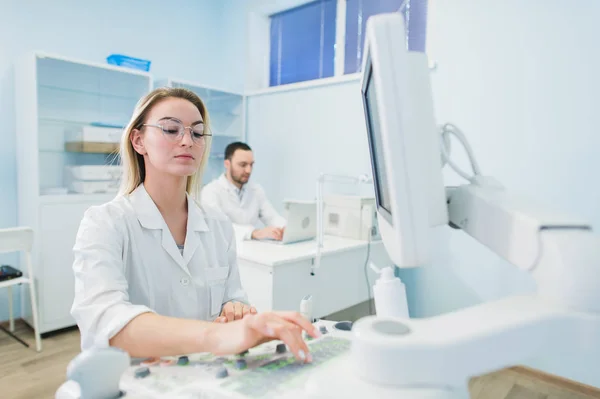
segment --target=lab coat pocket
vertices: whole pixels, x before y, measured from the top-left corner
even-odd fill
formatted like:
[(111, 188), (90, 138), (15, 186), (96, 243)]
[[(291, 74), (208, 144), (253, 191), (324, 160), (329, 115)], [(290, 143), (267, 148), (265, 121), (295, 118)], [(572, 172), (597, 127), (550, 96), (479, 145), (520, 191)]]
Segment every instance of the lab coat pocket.
[(229, 267), (217, 267), (205, 269), (206, 277), (210, 292), (210, 302), (211, 316), (215, 317), (219, 315), (225, 294), (227, 278), (229, 273)]

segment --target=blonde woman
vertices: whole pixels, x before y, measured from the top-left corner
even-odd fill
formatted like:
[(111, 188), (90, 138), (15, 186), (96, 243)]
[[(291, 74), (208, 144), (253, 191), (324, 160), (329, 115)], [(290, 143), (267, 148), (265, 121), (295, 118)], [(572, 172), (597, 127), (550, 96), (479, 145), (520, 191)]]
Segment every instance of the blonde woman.
[(209, 119), (204, 103), (192, 91), (176, 88), (159, 88), (141, 99), (122, 137), (121, 156), (123, 171), (121, 190), (115, 199), (103, 205), (92, 207), (85, 213), (78, 232), (74, 249), (75, 296), (72, 311), (81, 333), (81, 345), (83, 350), (99, 346), (114, 346), (126, 351), (133, 357), (155, 357), (202, 352), (218, 354), (236, 354), (268, 340), (279, 339), (284, 341), (299, 360), (309, 362), (311, 358), (302, 336), (303, 329), (315, 338), (320, 334), (310, 322), (295, 312), (273, 312), (257, 313), (247, 302), (246, 295), (241, 285), (237, 263), (234, 231), (231, 223), (224, 215), (199, 207), (196, 197), (210, 150)]

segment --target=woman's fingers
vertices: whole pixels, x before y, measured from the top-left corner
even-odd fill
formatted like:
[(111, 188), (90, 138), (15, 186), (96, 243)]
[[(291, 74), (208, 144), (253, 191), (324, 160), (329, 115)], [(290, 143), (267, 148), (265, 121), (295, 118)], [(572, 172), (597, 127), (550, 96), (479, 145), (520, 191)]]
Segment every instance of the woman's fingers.
[(242, 318), (249, 314), (255, 314), (257, 313), (255, 308), (252, 306), (250, 306), (244, 305), (242, 311)]
[(302, 330), (291, 323), (282, 320), (276, 325), (272, 327), (279, 339), (285, 343), (298, 360), (302, 362), (312, 362), (312, 357), (306, 343), (302, 338)]
[(234, 318), (235, 320), (239, 320), (243, 318), (243, 309), (245, 306), (244, 304), (240, 303), (235, 303), (234, 301), (233, 305), (234, 311)]
[(228, 323), (235, 320), (235, 315), (234, 304), (231, 302), (227, 302), (224, 306), (223, 308), (222, 315), (226, 317)]
[(288, 321), (279, 315), (272, 313), (264, 313), (250, 319), (251, 328), (252, 328), (270, 339), (278, 339), (284, 342), (297, 359), (303, 362), (310, 362), (312, 359), (307, 345), (302, 336), (302, 328), (292, 322)]
[(256, 308), (245, 304), (240, 302), (232, 302), (234, 301), (224, 304), (220, 317), (224, 317), (227, 319), (224, 321), (229, 321), (240, 320), (248, 314), (256, 314), (257, 312)]
[(298, 312), (277, 312), (281, 317), (289, 322), (296, 324), (314, 338), (318, 338), (322, 335), (318, 329), (307, 319), (303, 315)]

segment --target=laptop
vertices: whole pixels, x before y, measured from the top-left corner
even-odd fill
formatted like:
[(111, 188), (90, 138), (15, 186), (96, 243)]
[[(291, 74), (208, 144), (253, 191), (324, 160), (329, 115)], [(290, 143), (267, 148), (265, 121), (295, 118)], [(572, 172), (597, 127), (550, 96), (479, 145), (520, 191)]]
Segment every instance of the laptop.
[(285, 211), (284, 216), (287, 222), (284, 232), (283, 237), (281, 241), (275, 240), (264, 240), (276, 244), (290, 244), (315, 239), (317, 229), (316, 218), (316, 203), (313, 201), (284, 201), (284, 207)]

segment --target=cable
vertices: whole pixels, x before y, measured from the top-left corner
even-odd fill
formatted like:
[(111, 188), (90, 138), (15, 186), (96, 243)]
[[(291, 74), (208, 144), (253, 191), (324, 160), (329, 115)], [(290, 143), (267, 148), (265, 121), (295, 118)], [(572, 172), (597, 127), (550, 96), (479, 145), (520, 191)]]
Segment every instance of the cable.
[(364, 266), (365, 281), (366, 281), (368, 293), (369, 315), (373, 315), (372, 303), (371, 298), (371, 293), (370, 284), (368, 276), (368, 271), (367, 267), (369, 263), (370, 256), (371, 240), (371, 234), (369, 234), (369, 237), (367, 247), (367, 253)]
[(341, 183), (345, 182), (355, 184), (373, 184), (373, 178), (365, 173), (358, 176), (327, 174), (321, 173), (317, 179), (316, 198), (316, 204), (317, 210), (316, 219), (317, 225), (316, 242), (317, 244), (315, 257), (313, 260), (311, 267), (310, 275), (314, 276), (316, 270), (320, 268), (324, 236), (324, 228), (323, 224), (324, 212), (324, 184), (328, 181)]
[[(443, 161), (449, 165), (458, 174), (462, 177), (471, 182), (478, 176), (482, 174), (480, 168), (475, 158), (474, 153), (465, 136), (460, 129), (453, 125), (448, 123), (442, 126), (440, 140), (441, 138), (441, 149)], [(456, 164), (452, 160), (450, 156), (448, 135), (453, 135), (460, 141), (468, 155), (472, 170), (473, 170), (473, 175), (469, 175), (465, 172)]]

